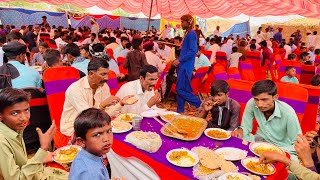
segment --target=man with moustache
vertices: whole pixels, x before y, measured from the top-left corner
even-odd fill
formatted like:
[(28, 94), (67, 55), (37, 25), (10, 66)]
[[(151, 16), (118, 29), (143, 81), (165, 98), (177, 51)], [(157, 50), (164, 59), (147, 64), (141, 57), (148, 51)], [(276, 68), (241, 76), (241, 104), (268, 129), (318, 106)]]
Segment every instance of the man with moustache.
[(156, 104), (161, 102), (161, 96), (159, 92), (155, 92), (154, 89), (158, 79), (158, 70), (155, 66), (151, 65), (145, 65), (140, 71), (140, 78), (136, 80), (132, 81), (129, 82), (121, 86), (121, 87), (117, 93), (116, 96), (120, 98), (120, 99), (132, 94), (137, 101), (135, 104), (122, 106), (121, 112), (124, 113), (134, 113), (139, 114), (144, 111), (151, 109), (157, 109), (157, 108)]
[(74, 122), (77, 116), (84, 110), (91, 108), (98, 108), (106, 111), (110, 117), (116, 116), (122, 106), (127, 105), (126, 101), (133, 96), (126, 96), (121, 99), (110, 94), (110, 89), (106, 83), (107, 79), (108, 79), (109, 67), (108, 61), (103, 59), (98, 60), (94, 58), (88, 65), (88, 75), (80, 79), (69, 86), (66, 92), (65, 96), (65, 100), (63, 110), (61, 117), (60, 131), (66, 136), (70, 138), (70, 137), (74, 132)]

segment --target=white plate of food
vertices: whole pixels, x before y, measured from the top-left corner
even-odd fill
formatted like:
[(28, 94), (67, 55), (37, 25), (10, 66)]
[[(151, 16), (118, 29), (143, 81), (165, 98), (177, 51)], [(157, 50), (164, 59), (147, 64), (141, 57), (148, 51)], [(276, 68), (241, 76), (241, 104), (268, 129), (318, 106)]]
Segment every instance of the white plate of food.
[(251, 180), (253, 179), (243, 174), (234, 172), (230, 172), (232, 173), (226, 173), (221, 176), (219, 176), (218, 180)]
[(115, 133), (122, 133), (130, 131), (132, 129), (132, 125), (129, 122), (121, 120), (113, 120), (112, 122), (111, 120), (112, 132)]
[(278, 147), (272, 144), (264, 142), (254, 142), (249, 145), (249, 147), (250, 151), (254, 153), (256, 155), (260, 157), (262, 153), (267, 152), (265, 151), (277, 152), (284, 155), (286, 153)]
[(174, 120), (175, 116), (182, 115), (178, 113), (173, 111), (166, 111), (161, 113), (160, 114), (161, 119), (167, 122), (172, 122), (170, 121)]
[(147, 118), (151, 118), (159, 116), (159, 115), (166, 110), (162, 109), (158, 108), (160, 109), (152, 109), (145, 111), (139, 114), (142, 116)]
[(204, 132), (206, 136), (212, 139), (219, 140), (226, 140), (230, 138), (231, 138), (231, 134), (230, 132), (223, 129), (217, 128), (209, 128), (204, 131)]
[(174, 165), (181, 167), (192, 167), (196, 165), (199, 161), (199, 159), (197, 155), (193, 152), (189, 150), (182, 148), (180, 149), (174, 149), (169, 151), (166, 155), (167, 160)]
[(255, 157), (248, 157), (241, 160), (241, 164), (249, 171), (255, 174), (260, 175), (266, 176), (274, 174), (276, 171), (274, 165), (270, 164), (259, 164), (259, 158)]
[(143, 117), (137, 114), (131, 113), (124, 113), (122, 114), (121, 114), (116, 118), (113, 120), (120, 120), (128, 122), (132, 122), (133, 121), (133, 117), (138, 116), (142, 118)]
[(240, 148), (226, 147), (222, 147), (224, 148), (219, 148), (216, 150), (215, 151), (216, 154), (223, 157), (226, 160), (231, 161), (235, 161), (243, 159), (246, 157), (248, 152), (244, 150), (238, 149)]
[(73, 161), (76, 156), (79, 151), (80, 153), (81, 148), (80, 146), (72, 145), (67, 145), (69, 146), (65, 146), (58, 149), (54, 152), (53, 160), (59, 164), (64, 164), (71, 163)]

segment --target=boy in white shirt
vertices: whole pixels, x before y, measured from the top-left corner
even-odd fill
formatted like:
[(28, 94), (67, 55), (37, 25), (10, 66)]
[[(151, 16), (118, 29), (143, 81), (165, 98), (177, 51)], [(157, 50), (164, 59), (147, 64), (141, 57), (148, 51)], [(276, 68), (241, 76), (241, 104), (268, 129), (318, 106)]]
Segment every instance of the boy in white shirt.
[(232, 68), (230, 67), (234, 67), (238, 68), (239, 59), (242, 55), (243, 54), (238, 52), (238, 47), (233, 47), (232, 49), (232, 53), (229, 57), (228, 59), (230, 66), (228, 67)]

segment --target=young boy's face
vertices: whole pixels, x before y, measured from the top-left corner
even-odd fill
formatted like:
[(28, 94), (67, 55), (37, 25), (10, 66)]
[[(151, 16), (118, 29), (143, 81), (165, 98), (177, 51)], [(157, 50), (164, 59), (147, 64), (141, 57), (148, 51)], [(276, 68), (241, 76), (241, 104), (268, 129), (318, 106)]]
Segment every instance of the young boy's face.
[(216, 104), (217, 105), (219, 106), (225, 103), (226, 102), (228, 93), (220, 92), (219, 93), (214, 96), (213, 95), (213, 100)]
[(3, 112), (0, 112), (0, 121), (1, 121), (8, 127), (15, 131), (20, 131), (25, 129), (30, 118), (30, 108), (29, 103), (25, 101), (25, 102), (18, 103), (8, 107), (3, 110)]
[(97, 156), (101, 156), (109, 152), (113, 142), (113, 135), (111, 125), (106, 124), (102, 127), (100, 127), (89, 129), (87, 133), (86, 134), (86, 140), (83, 141), (84, 145), (84, 149), (85, 149), (89, 152)]
[(297, 69), (293, 68), (291, 69), (287, 71), (286, 70), (286, 74), (290, 77), (294, 77), (296, 74), (296, 70)]

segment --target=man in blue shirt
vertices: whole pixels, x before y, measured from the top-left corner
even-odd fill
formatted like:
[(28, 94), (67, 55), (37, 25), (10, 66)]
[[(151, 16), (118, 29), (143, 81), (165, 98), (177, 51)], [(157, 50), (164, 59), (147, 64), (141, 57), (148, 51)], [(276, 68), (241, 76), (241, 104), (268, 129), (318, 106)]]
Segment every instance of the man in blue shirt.
[(3, 46), (3, 50), (5, 54), (8, 59), (8, 63), (14, 66), (18, 71), (20, 75), (16, 78), (12, 79), (12, 87), (15, 88), (39, 87), (41, 87), (41, 78), (39, 72), (36, 70), (31, 68), (24, 65), (26, 52), (26, 47), (25, 45), (18, 42), (12, 41), (14, 42), (9, 42), (7, 45)]
[(192, 16), (188, 14), (181, 17), (181, 25), (184, 30), (186, 30), (181, 50), (179, 59), (174, 61), (173, 61), (172, 65), (177, 66), (177, 81), (176, 85), (177, 97), (177, 113), (184, 112), (184, 105), (186, 101), (197, 108), (200, 107), (201, 102), (199, 98), (192, 93), (192, 88), (190, 82), (191, 82), (192, 72), (194, 68), (194, 64), (197, 51), (198, 53), (197, 37), (196, 33), (193, 29), (194, 20)]
[(114, 55), (114, 59), (117, 60), (117, 57), (118, 59), (120, 53), (124, 50), (125, 50), (126, 46), (126, 45), (129, 41), (130, 40), (126, 37), (121, 37), (121, 45), (114, 50), (114, 54), (112, 55)]
[(66, 44), (64, 54), (66, 54), (68, 61), (70, 61), (72, 67), (73, 67), (81, 71), (87, 75), (88, 74), (87, 67), (88, 69), (89, 60), (84, 58), (85, 57), (80, 56), (80, 49), (76, 44), (72, 43), (71, 43), (67, 45)]
[(278, 28), (278, 32), (274, 35), (274, 39), (277, 40), (278, 43), (281, 43), (282, 41), (282, 31), (283, 29), (282, 28)]

